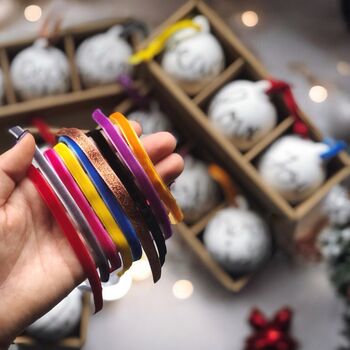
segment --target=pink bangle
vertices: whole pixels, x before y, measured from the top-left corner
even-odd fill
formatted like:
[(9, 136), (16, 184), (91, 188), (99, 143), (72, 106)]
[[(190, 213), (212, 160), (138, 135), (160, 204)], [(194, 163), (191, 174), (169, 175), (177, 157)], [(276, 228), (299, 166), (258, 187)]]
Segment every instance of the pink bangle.
[(98, 219), (85, 197), (82, 193), (64, 164), (53, 149), (48, 149), (44, 154), (51, 164), (63, 183), (66, 187), (79, 207), (92, 229), (95, 234), (97, 239), (108, 259), (111, 265), (111, 272), (121, 267), (121, 262), (116, 247)]

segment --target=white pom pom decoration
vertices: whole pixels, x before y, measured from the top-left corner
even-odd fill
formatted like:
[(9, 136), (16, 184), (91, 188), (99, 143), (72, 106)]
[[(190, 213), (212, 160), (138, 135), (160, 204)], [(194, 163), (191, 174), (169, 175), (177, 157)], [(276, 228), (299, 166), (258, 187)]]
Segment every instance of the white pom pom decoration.
[(33, 45), (23, 50), (16, 55), (11, 65), (10, 72), (15, 91), (21, 99), (25, 100), (64, 93), (68, 91), (70, 87), (70, 74), (69, 63), (66, 57), (62, 51), (54, 47), (49, 45), (47, 39), (41, 38), (35, 41)]
[(208, 114), (210, 120), (216, 128), (231, 140), (235, 146), (240, 149), (245, 150), (249, 148), (270, 132), (275, 126), (277, 122), (277, 112), (269, 97), (265, 92), (269, 87), (269, 82), (265, 81), (254, 82), (246, 80), (236, 80), (226, 85), (215, 95), (210, 104)]
[(346, 188), (340, 185), (335, 185), (331, 190), (325, 198), (323, 202), (323, 209), (325, 213), (328, 217), (331, 225), (339, 226), (343, 226), (350, 223), (350, 201), (349, 194)]
[(344, 251), (350, 242), (350, 229), (349, 227), (342, 229), (331, 227), (325, 227), (319, 235), (317, 239), (317, 244), (323, 257), (328, 261), (332, 261), (338, 258)]
[(123, 30), (123, 26), (114, 26), (105, 33), (95, 35), (83, 41), (78, 48), (76, 54), (76, 61), (84, 87), (90, 87), (118, 82), (117, 81), (118, 77), (131, 71), (131, 67), (128, 62), (133, 50), (129, 43), (123, 38), (121, 36)]
[(246, 275), (254, 272), (263, 265), (271, 255), (272, 247), (271, 237), (262, 219), (254, 212), (240, 208), (230, 207), (221, 210), (210, 220), (204, 232), (203, 239), (205, 245), (209, 252), (218, 263), (231, 274), (236, 277)]
[(200, 25), (201, 29), (199, 32), (191, 28), (178, 31), (169, 39), (166, 49), (163, 55), (161, 64), (164, 70), (172, 76), (176, 80), (183, 82), (187, 82), (196, 83), (209, 80), (218, 75), (223, 69), (225, 65), (225, 59), (223, 50), (217, 39), (211, 34), (208, 20), (203, 16), (196, 16), (193, 20)]
[(26, 333), (41, 340), (48, 341), (56, 341), (70, 335), (76, 328), (80, 320), (82, 309), (82, 295), (79, 290), (75, 289), (64, 299), (45, 315), (31, 325), (26, 329)]
[(179, 205), (183, 211), (185, 220), (186, 222), (191, 223), (195, 222), (212, 209), (218, 204), (220, 197), (219, 187), (209, 174), (206, 164), (189, 156), (185, 157), (185, 166), (183, 172), (171, 187), (171, 190)]
[(262, 176), (267, 183), (276, 190), (286, 199), (291, 202), (297, 202), (306, 198), (310, 195), (322, 184), (326, 177), (326, 173), (323, 161), (320, 156), (324, 152), (328, 151), (328, 147), (326, 144), (314, 142), (310, 140), (301, 138), (292, 134), (291, 136), (285, 136), (275, 142), (263, 155), (258, 165), (259, 171)]

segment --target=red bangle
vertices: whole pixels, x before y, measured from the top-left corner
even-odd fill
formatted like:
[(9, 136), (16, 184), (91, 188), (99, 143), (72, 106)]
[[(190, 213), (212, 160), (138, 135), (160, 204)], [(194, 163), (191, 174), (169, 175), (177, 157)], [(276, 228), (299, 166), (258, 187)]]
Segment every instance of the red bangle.
[(61, 228), (81, 264), (90, 284), (93, 295), (95, 307), (95, 314), (103, 308), (102, 288), (93, 258), (91, 256), (87, 248), (68, 217), (63, 206), (51, 188), (47, 183), (40, 171), (32, 165), (30, 165), (27, 175), (34, 185), (54, 217)]

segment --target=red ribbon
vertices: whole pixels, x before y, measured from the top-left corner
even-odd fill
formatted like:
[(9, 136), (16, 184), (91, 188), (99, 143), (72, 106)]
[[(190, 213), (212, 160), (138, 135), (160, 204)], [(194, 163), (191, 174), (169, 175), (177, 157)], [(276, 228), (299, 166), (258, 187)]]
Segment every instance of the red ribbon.
[(296, 350), (298, 346), (296, 341), (289, 335), (292, 317), (292, 310), (286, 307), (277, 312), (271, 320), (267, 320), (266, 316), (258, 309), (253, 309), (249, 318), (249, 322), (255, 332), (246, 341), (246, 345), (245, 350)]
[(56, 139), (55, 135), (51, 132), (49, 127), (45, 121), (41, 118), (37, 117), (31, 120), (31, 124), (38, 129), (38, 131), (43, 140), (50, 145), (53, 146), (56, 144)]
[(300, 135), (304, 137), (308, 137), (308, 133), (309, 131), (307, 126), (304, 122), (300, 116), (300, 111), (298, 106), (296, 102), (290, 85), (284, 81), (272, 79), (268, 79), (271, 85), (271, 86), (266, 92), (267, 94), (276, 93), (281, 93), (283, 96), (283, 100), (291, 114), (295, 119), (293, 127), (293, 132)]

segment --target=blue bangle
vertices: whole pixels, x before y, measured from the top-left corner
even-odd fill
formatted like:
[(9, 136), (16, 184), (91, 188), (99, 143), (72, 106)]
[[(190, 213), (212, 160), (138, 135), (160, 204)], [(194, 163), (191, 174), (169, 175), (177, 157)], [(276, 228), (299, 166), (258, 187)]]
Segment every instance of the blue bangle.
[(142, 248), (140, 242), (132, 225), (124, 212), (115, 196), (105, 183), (103, 179), (93, 166), (88, 158), (76, 142), (65, 136), (60, 136), (58, 141), (67, 145), (75, 154), (82, 165), (104, 201), (124, 234), (130, 246), (134, 261), (139, 260), (142, 255)]

